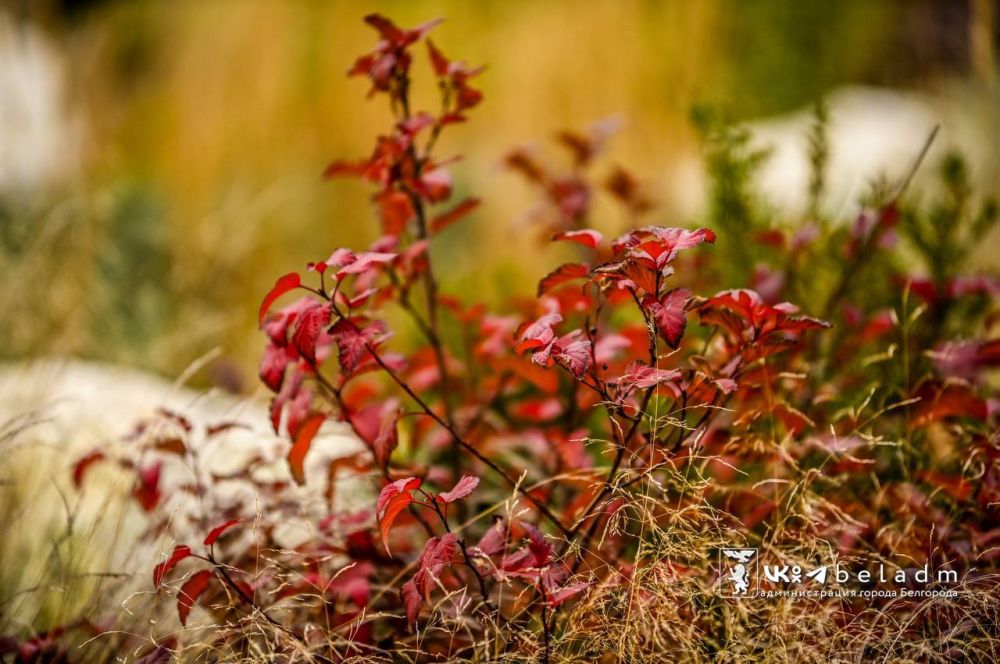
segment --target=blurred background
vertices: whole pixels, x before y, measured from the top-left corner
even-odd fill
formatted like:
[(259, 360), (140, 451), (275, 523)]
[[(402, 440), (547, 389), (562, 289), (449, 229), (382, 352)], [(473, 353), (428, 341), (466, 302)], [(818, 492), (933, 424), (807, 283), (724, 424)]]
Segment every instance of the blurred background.
[[(379, 103), (365, 101), (366, 82), (344, 76), (354, 57), (374, 44), (375, 35), (360, 19), (375, 10), (406, 26), (443, 15), (433, 38), (446, 54), (489, 66), (478, 82), (487, 97), (468, 123), (447, 132), (439, 153), (466, 155), (453, 170), (458, 196), (475, 193), (485, 203), (469, 221), (444, 235), (433, 251), (451, 264), (443, 288), (463, 298), (530, 292), (554, 263), (521, 227), (533, 193), (501, 165), (504, 152), (516, 145), (544, 145), (559, 128), (579, 128), (613, 115), (624, 125), (603, 163), (627, 165), (640, 176), (660, 206), (655, 222), (675, 226), (696, 223), (706, 206), (702, 140), (691, 118), (706, 107), (748, 127), (772, 152), (759, 181), (762, 195), (791, 220), (802, 218), (808, 174), (807, 133), (812, 105), (824, 99), (831, 115), (830, 214), (849, 217), (865, 184), (880, 174), (897, 175), (908, 169), (934, 124), (942, 124), (935, 151), (956, 147), (965, 153), (980, 191), (997, 193), (1000, 158), (1000, 93), (997, 80), (998, 6), (996, 0), (685, 1), (481, 2), (410, 0), (396, 2), (201, 0), (144, 1), (24, 0), (0, 3), (0, 361), (68, 355), (129, 365), (173, 376), (216, 347), (219, 355), (194, 375), (193, 383), (252, 391), (261, 342), (254, 318), (258, 302), (276, 276), (327, 256), (335, 246), (364, 247), (378, 235), (365, 187), (353, 181), (322, 181), (320, 174), (331, 158), (364, 156), (389, 117)], [(601, 218), (595, 226), (615, 232), (622, 220)], [(996, 240), (984, 243), (982, 261), (991, 261)], [(430, 88), (416, 89), (431, 106)]]

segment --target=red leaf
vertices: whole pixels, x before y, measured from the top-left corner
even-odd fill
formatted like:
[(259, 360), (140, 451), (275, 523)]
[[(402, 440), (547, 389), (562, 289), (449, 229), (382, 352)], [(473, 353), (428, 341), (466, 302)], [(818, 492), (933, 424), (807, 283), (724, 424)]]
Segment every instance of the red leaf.
[(442, 568), (446, 565), (451, 563), (458, 548), (458, 537), (453, 533), (447, 533), (439, 537), (430, 538), (425, 545), (418, 564), (418, 570), (414, 575), (402, 588), (402, 597), (406, 607), (408, 622), (412, 625), (416, 620), (420, 606), (424, 599), (428, 597)]
[(392, 525), (399, 513), (415, 500), (412, 497), (409, 493), (403, 493), (395, 496), (389, 500), (379, 525), (381, 539), (386, 552), (390, 557), (392, 556), (388, 541), (388, 537), (391, 530)]
[(508, 529), (505, 521), (500, 517), (491, 528), (486, 532), (477, 545), (470, 550), (489, 557), (501, 553), (506, 547), (508, 535)]
[(552, 241), (568, 241), (577, 243), (594, 249), (603, 239), (602, 234), (594, 230), (586, 229), (585, 230), (563, 231), (552, 236)]
[(968, 386), (958, 383), (936, 388), (932, 386), (925, 386), (917, 393), (921, 398), (920, 402), (916, 404), (915, 426), (924, 426), (932, 422), (955, 417), (967, 417), (983, 421), (987, 420), (989, 412), (987, 403), (976, 395)]
[(90, 466), (107, 457), (102, 451), (93, 451), (78, 460), (73, 467), (73, 483), (76, 488), (80, 490), (85, 475)]
[(629, 260), (624, 263), (623, 269), (624, 275), (636, 285), (642, 289), (648, 294), (655, 295), (657, 291), (657, 272), (649, 269), (643, 265), (633, 260)]
[(339, 361), (342, 372), (348, 376), (353, 374), (369, 344), (374, 344), (386, 333), (385, 325), (380, 321), (376, 321), (364, 328), (359, 327), (360, 319), (345, 319), (341, 319), (331, 328), (330, 333), (339, 350)]
[(592, 358), (592, 348), (589, 340), (579, 338), (581, 334), (577, 333), (564, 336), (552, 345), (552, 358), (578, 379), (581, 379), (590, 367)]
[(692, 293), (686, 289), (675, 289), (670, 291), (658, 301), (652, 295), (647, 295), (643, 301), (643, 305), (652, 317), (661, 336), (671, 348), (676, 349), (679, 345), (684, 333), (686, 325), (685, 305)]
[(431, 62), (435, 73), (438, 77), (442, 77), (448, 74), (450, 66), (450, 62), (432, 42), (429, 38), (426, 42), (428, 49)]
[(317, 302), (300, 313), (296, 327), (291, 339), (300, 355), (311, 364), (316, 364), (316, 348), (320, 335), (330, 320), (332, 311), (331, 304)]
[(153, 465), (139, 470), (136, 486), (133, 491), (133, 495), (145, 511), (152, 511), (157, 505), (161, 497), (161, 493), (159, 489), (159, 483), (162, 464), (157, 463)]
[(549, 345), (554, 337), (553, 326), (562, 321), (562, 316), (556, 313), (550, 313), (541, 317), (529, 325), (521, 335), (521, 341), (516, 348), (516, 353), (521, 353), (527, 350), (531, 350)]
[(435, 123), (434, 117), (425, 111), (421, 111), (407, 119), (402, 120), (398, 122), (398, 126), (402, 132), (411, 138), (423, 130), (431, 126)]
[(409, 196), (401, 191), (388, 190), (380, 194), (377, 198), (383, 231), (386, 235), (399, 236), (405, 231), (407, 224), (415, 217), (415, 212)]
[(278, 392), (283, 384), (287, 366), (296, 360), (298, 355), (294, 348), (290, 346), (279, 346), (270, 341), (265, 347), (259, 367), (259, 377), (266, 386), (274, 392)]
[(549, 292), (555, 288), (563, 284), (576, 279), (585, 278), (590, 275), (589, 265), (577, 263), (568, 263), (560, 266), (546, 276), (539, 282), (538, 293), (539, 297)]
[(359, 177), (364, 175), (370, 165), (367, 160), (336, 160), (327, 166), (322, 177), (329, 178), (340, 176), (352, 176)]
[(258, 315), (258, 322), (260, 326), (263, 322), (264, 318), (274, 301), (284, 294), (298, 287), (301, 283), (301, 279), (298, 273), (289, 273), (277, 279), (273, 287), (266, 295), (261, 303)]
[(304, 461), (313, 439), (325, 420), (325, 416), (319, 413), (314, 413), (306, 419), (298, 429), (292, 446), (288, 456), (288, 463), (293, 477), (297, 484), (305, 484), (304, 469)]
[(383, 418), (378, 434), (372, 441), (372, 445), (377, 464), (382, 468), (385, 468), (393, 451), (398, 445), (398, 424), (400, 412), (398, 409), (387, 417)]
[(233, 526), (242, 523), (243, 519), (233, 519), (213, 528), (204, 539), (204, 546), (212, 546), (218, 538), (227, 530)]
[(555, 554), (553, 546), (536, 527), (523, 521), (521, 524), (528, 536), (528, 547), (534, 558), (534, 566), (541, 567), (547, 565), (553, 561)]
[(337, 279), (341, 279), (348, 275), (366, 272), (374, 266), (384, 264), (392, 261), (396, 258), (397, 254), (393, 253), (375, 252), (361, 252), (356, 255), (356, 260), (339, 270), (336, 275)]
[(376, 508), (376, 516), (379, 522), (381, 538), (387, 554), (391, 555), (388, 543), (388, 537), (392, 524), (400, 511), (408, 506), (413, 500), (410, 491), (419, 487), (422, 482), (419, 478), (411, 477), (395, 481), (385, 486), (378, 497)]
[(637, 364), (632, 366), (627, 374), (622, 378), (622, 382), (634, 381), (634, 387), (640, 389), (644, 389), (664, 383), (675, 381), (681, 377), (681, 371), (674, 369), (668, 370)]
[(479, 478), (474, 476), (464, 475), (450, 491), (439, 493), (437, 499), (445, 503), (450, 503), (466, 497), (471, 494), (480, 482)]
[(420, 607), (423, 601), (423, 598), (415, 583), (412, 578), (401, 586), (401, 594), (405, 607), (408, 625), (411, 625), (415, 623), (418, 616)]
[(377, 500), (376, 513), (378, 516), (383, 511), (388, 503), (393, 497), (402, 493), (406, 493), (419, 487), (423, 481), (419, 478), (413, 477), (409, 477), (392, 482), (383, 487)]
[(402, 29), (398, 27), (390, 20), (376, 13), (365, 16), (364, 21), (377, 30), (383, 38), (395, 47), (404, 47), (418, 40), (443, 20), (439, 18), (430, 20), (412, 29)]
[(452, 181), (451, 176), (447, 169), (443, 168), (435, 168), (423, 174), (417, 184), (417, 188), (427, 200), (433, 203), (443, 201), (449, 197), (452, 189)]
[(403, 30), (399, 28), (389, 19), (377, 13), (373, 13), (364, 17), (364, 21), (374, 28), (379, 32), (381, 37), (394, 45), (401, 45), (405, 38), (405, 34)]
[(438, 233), (459, 220), (474, 210), (481, 204), (481, 200), (477, 198), (466, 198), (449, 210), (433, 218), (430, 223), (430, 228), (433, 233)]
[(212, 577), (212, 570), (202, 570), (193, 575), (184, 583), (179, 592), (177, 602), (179, 619), (182, 625), (186, 625), (186, 622), (192, 607), (200, 596), (207, 588)]
[(627, 233), (615, 240), (612, 244), (613, 251), (617, 253), (625, 249), (635, 250), (635, 256), (653, 260), (657, 269), (662, 268), (676, 257), (678, 251), (698, 246), (703, 243), (714, 243), (716, 236), (714, 232), (708, 229), (700, 228), (693, 231), (679, 228), (669, 228), (657, 226), (649, 226)]
[(153, 573), (153, 579), (154, 587), (158, 589), (162, 583), (163, 578), (171, 570), (182, 560), (192, 555), (190, 547), (183, 545), (177, 545), (174, 549), (170, 556), (163, 562), (155, 566)]

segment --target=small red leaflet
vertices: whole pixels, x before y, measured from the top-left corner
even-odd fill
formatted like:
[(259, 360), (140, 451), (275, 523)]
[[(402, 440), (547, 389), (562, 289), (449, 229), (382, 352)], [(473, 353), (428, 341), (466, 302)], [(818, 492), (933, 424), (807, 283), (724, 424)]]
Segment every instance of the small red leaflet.
[(312, 413), (299, 428), (291, 449), (288, 455), (288, 464), (295, 482), (301, 485), (305, 483), (304, 468), (304, 461), (313, 439), (327, 417), (319, 413)]
[(182, 560), (192, 555), (190, 547), (183, 545), (177, 545), (174, 549), (169, 557), (163, 562), (155, 566), (153, 573), (153, 581), (154, 587), (158, 589), (162, 583), (164, 577), (170, 571)]
[(262, 325), (265, 317), (271, 306), (278, 298), (296, 288), (301, 284), (301, 279), (298, 273), (289, 273), (277, 279), (273, 287), (265, 296), (260, 306), (258, 314), (258, 324)]
[(194, 604), (201, 595), (208, 587), (213, 575), (212, 570), (202, 570), (191, 576), (183, 585), (178, 593), (177, 600), (178, 614), (182, 625), (186, 625), (187, 619)]
[(464, 475), (449, 492), (443, 492), (437, 495), (438, 500), (445, 503), (450, 503), (466, 497), (472, 493), (475, 488), (479, 485), (480, 479), (474, 476)]
[(411, 477), (395, 481), (385, 486), (378, 497), (376, 508), (376, 516), (379, 522), (381, 539), (386, 552), (392, 556), (388, 543), (388, 536), (394, 521), (400, 512), (414, 501), (410, 491), (421, 486), (422, 480), (415, 477)]
[(212, 546), (221, 535), (231, 527), (243, 522), (243, 519), (232, 519), (213, 528), (204, 539), (204, 545), (208, 546)]
[(583, 230), (565, 231), (553, 235), (551, 239), (554, 241), (567, 241), (577, 243), (591, 248), (595, 248), (603, 241), (603, 235), (597, 231), (588, 229)]

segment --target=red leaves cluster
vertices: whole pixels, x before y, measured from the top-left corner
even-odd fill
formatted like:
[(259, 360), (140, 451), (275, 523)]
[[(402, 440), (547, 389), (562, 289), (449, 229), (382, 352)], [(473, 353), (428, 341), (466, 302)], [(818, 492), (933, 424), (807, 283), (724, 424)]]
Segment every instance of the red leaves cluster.
[(421, 604), (427, 599), (434, 588), (438, 579), (439, 574), (446, 565), (450, 565), (458, 548), (458, 537), (453, 533), (448, 532), (439, 537), (433, 537), (427, 541), (418, 561), (418, 570), (411, 579), (404, 583), (401, 588), (401, 594), (406, 610), (407, 621), (411, 624), (416, 622)]
[(399, 79), (408, 73), (412, 60), (408, 48), (423, 37), (434, 27), (440, 23), (442, 19), (434, 19), (412, 29), (401, 29), (388, 19), (378, 14), (370, 14), (363, 20), (377, 31), (381, 39), (373, 51), (358, 58), (348, 72), (351, 76), (364, 75), (372, 82), (372, 95), (377, 91), (398, 94), (393, 88), (399, 84)]
[(747, 349), (748, 357), (757, 358), (775, 353), (794, 343), (799, 334), (805, 331), (831, 327), (828, 322), (807, 316), (797, 315), (798, 307), (786, 302), (775, 305), (766, 304), (756, 292), (744, 289), (723, 292), (699, 304), (698, 310), (702, 323), (717, 325), (726, 332), (731, 342), (738, 347)]

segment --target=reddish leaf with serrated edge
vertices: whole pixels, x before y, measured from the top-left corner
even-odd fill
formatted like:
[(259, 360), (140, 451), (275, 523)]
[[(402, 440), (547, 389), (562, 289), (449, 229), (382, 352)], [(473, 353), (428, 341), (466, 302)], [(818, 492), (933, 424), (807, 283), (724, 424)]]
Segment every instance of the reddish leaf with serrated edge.
[(395, 481), (385, 486), (378, 497), (376, 508), (376, 516), (379, 522), (380, 533), (382, 542), (387, 554), (392, 556), (388, 543), (388, 536), (395, 519), (401, 511), (414, 501), (409, 491), (419, 487), (422, 481), (418, 478), (411, 477)]
[(186, 545), (178, 545), (173, 550), (171, 554), (165, 561), (160, 563), (154, 568), (153, 575), (153, 580), (154, 588), (159, 588), (166, 574), (170, 571), (182, 560), (192, 555), (191, 549)]
[(466, 198), (455, 206), (432, 219), (430, 223), (431, 232), (438, 233), (459, 220), (474, 210), (481, 204), (481, 200), (477, 198)]
[(552, 236), (552, 241), (565, 241), (574, 242), (591, 248), (595, 248), (600, 244), (603, 239), (603, 235), (597, 231), (588, 229), (578, 230), (560, 232)]
[(270, 389), (275, 392), (279, 391), (284, 381), (287, 366), (296, 360), (298, 356), (294, 348), (290, 346), (279, 346), (270, 341), (265, 348), (259, 367), (259, 376), (262, 382)]
[(657, 272), (650, 269), (634, 261), (629, 260), (624, 263), (622, 270), (625, 277), (630, 280), (648, 294), (655, 294), (657, 290)]
[(243, 519), (233, 519), (213, 528), (204, 539), (204, 546), (212, 546), (218, 538), (227, 530), (232, 527), (243, 522)]
[(313, 413), (302, 423), (297, 432), (291, 449), (288, 455), (288, 464), (295, 482), (300, 485), (305, 484), (304, 469), (304, 461), (313, 439), (325, 420), (325, 416), (319, 413)]
[(590, 367), (592, 358), (592, 346), (590, 341), (580, 338), (582, 333), (576, 332), (561, 338), (554, 343), (551, 348), (551, 357), (578, 379), (582, 378)]
[(549, 345), (554, 337), (553, 326), (562, 321), (562, 316), (556, 313), (550, 313), (541, 317), (526, 327), (521, 336), (521, 340), (516, 349), (516, 353), (521, 353), (527, 350), (531, 350)]
[(376, 320), (364, 328), (360, 327), (363, 319), (352, 319), (342, 318), (330, 329), (330, 334), (337, 346), (339, 351), (338, 359), (342, 372), (346, 375), (351, 375), (357, 367), (369, 344), (376, 343), (378, 339), (384, 335), (386, 330), (384, 323)]
[(574, 280), (589, 277), (590, 273), (589, 265), (577, 263), (568, 263), (560, 266), (540, 280), (538, 288), (538, 296), (540, 297), (561, 285)]
[(661, 336), (671, 348), (676, 349), (679, 345), (684, 333), (686, 325), (686, 318), (685, 305), (692, 293), (686, 289), (675, 289), (670, 291), (658, 301), (649, 294), (643, 301), (643, 306), (651, 315)]
[(289, 273), (277, 279), (273, 287), (265, 296), (261, 304), (258, 315), (258, 321), (259, 325), (263, 323), (264, 318), (272, 305), (279, 297), (301, 285), (301, 279), (298, 273)]
[(418, 570), (414, 575), (402, 588), (402, 598), (406, 608), (408, 623), (413, 624), (416, 620), (420, 606), (424, 599), (428, 597), (435, 585), (435, 581), (444, 566), (451, 563), (458, 548), (458, 538), (456, 534), (450, 532), (438, 537), (433, 537), (426, 543), (418, 563)]
[(185, 625), (193, 605), (208, 586), (213, 574), (211, 570), (203, 570), (194, 574), (184, 583), (179, 592), (177, 602), (179, 619), (182, 625)]
[(73, 467), (73, 483), (76, 488), (80, 489), (86, 473), (90, 466), (107, 457), (102, 451), (93, 451), (78, 460)]
[(439, 493), (437, 499), (445, 503), (450, 503), (466, 497), (471, 494), (480, 482), (479, 478), (474, 476), (464, 475), (450, 491)]
[(300, 313), (296, 327), (292, 337), (292, 341), (302, 357), (312, 364), (316, 363), (317, 342), (323, 330), (329, 322), (332, 314), (332, 308), (330, 304), (317, 302)]

